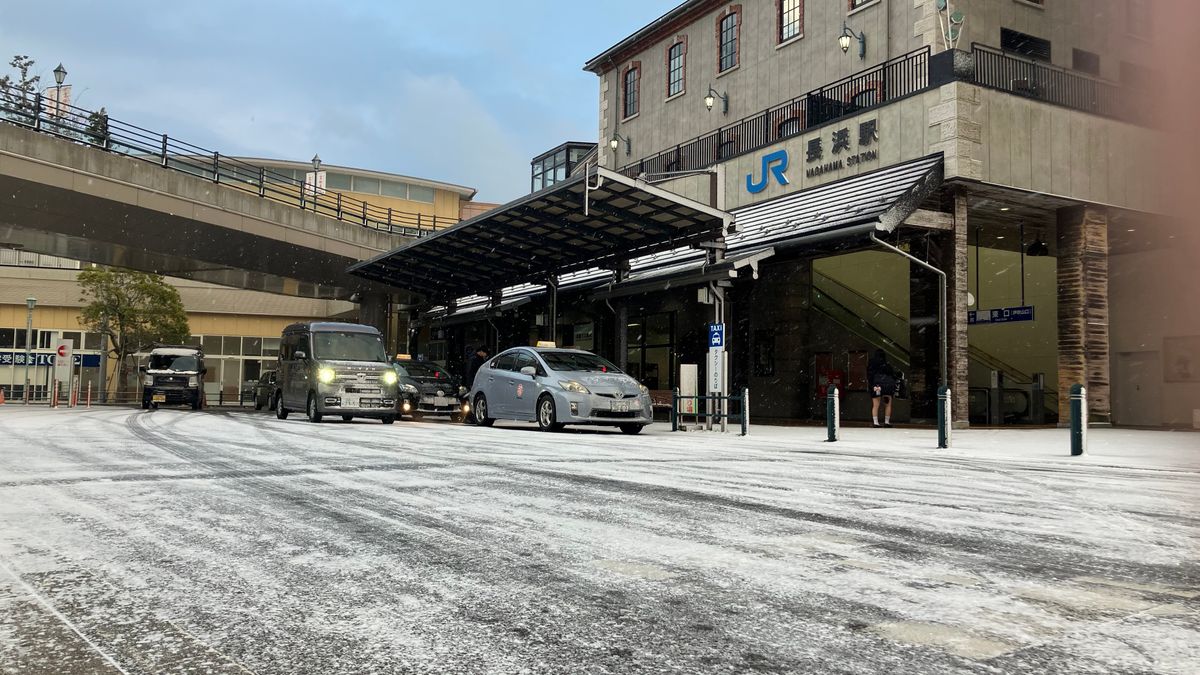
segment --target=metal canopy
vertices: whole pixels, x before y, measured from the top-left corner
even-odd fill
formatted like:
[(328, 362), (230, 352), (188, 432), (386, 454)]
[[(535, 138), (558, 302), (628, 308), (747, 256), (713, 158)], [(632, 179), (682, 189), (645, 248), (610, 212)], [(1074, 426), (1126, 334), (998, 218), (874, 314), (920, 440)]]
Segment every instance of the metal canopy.
[(591, 296), (595, 299), (615, 298), (666, 290), (677, 287), (682, 288), (711, 281), (735, 279), (743, 268), (750, 267), (757, 272), (758, 263), (774, 255), (774, 248), (767, 247), (732, 254), (720, 261), (710, 263), (704, 258), (694, 258), (663, 266), (633, 271), (626, 280), (616, 283), (611, 282), (598, 288)]
[(788, 246), (867, 236), (872, 231), (891, 232), (917, 209), (921, 202), (943, 183), (943, 161), (941, 153), (889, 167), (735, 210), (739, 232), (727, 239), (730, 250), (769, 245)]
[(351, 274), (423, 294), (430, 300), (447, 300), (469, 295), (484, 295), (522, 283), (546, 283), (549, 279), (585, 269), (612, 267), (623, 261), (720, 238), (732, 230), (732, 215), (597, 166), (589, 171), (438, 233), (350, 267)]

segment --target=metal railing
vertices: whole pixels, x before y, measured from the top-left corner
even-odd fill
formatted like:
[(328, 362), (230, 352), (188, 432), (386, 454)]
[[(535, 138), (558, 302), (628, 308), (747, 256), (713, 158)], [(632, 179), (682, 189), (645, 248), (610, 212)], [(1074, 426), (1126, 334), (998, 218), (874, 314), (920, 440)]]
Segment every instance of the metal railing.
[(974, 64), (973, 83), (982, 86), (1072, 109), (1108, 117), (1126, 120), (1142, 119), (1142, 112), (1134, 106), (1137, 98), (1125, 95), (1126, 90), (1116, 83), (973, 42), (972, 53)]
[(24, 127), (113, 153), (153, 163), (284, 204), (369, 228), (405, 236), (420, 237), (456, 224), (458, 219), (393, 209), (323, 189), (266, 167), (254, 165), (114, 118), (102, 111), (93, 111), (47, 99), (40, 93), (29, 93), (11, 85), (0, 87), (0, 121)]
[(929, 87), (929, 69), (930, 49), (926, 47), (890, 60), (726, 126), (624, 167), (620, 171), (631, 178), (643, 174), (657, 174), (704, 169), (714, 164), (770, 145), (812, 129), (925, 90)]

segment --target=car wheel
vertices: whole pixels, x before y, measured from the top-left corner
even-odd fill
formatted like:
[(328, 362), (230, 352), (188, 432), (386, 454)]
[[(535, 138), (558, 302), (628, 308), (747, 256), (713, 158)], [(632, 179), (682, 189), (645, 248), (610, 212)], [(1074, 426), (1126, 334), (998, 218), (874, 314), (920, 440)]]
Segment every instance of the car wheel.
[(396, 420), (396, 418), (391, 416), (381, 418), (381, 422), (386, 425), (392, 425)]
[(275, 408), (277, 418), (281, 420), (286, 420), (289, 414), (289, 412), (284, 406), (282, 395), (281, 393), (276, 395), (274, 408)]
[(264, 403), (260, 396), (255, 395), (255, 399), (254, 410), (259, 412), (264, 407)]
[(488, 416), (489, 409), (486, 397), (480, 393), (475, 400), (474, 408), (476, 421), (478, 425), (486, 427), (491, 426), (496, 421)]
[(622, 433), (629, 435), (635, 435), (641, 432), (645, 425), (637, 424), (623, 424), (618, 426)]
[(554, 432), (561, 430), (563, 428), (563, 424), (557, 422), (556, 411), (556, 407), (553, 398), (548, 395), (544, 395), (537, 402), (536, 414), (538, 426), (541, 431)]
[(341, 416), (343, 421), (348, 422), (352, 421), (354, 419), (352, 415), (343, 415)]
[(203, 403), (202, 393), (198, 392), (194, 396), (191, 405), (192, 410), (201, 410)]
[(308, 398), (307, 407), (307, 417), (309, 422), (314, 423), (321, 423), (323, 415), (318, 410), (316, 397), (314, 393), (310, 393)]

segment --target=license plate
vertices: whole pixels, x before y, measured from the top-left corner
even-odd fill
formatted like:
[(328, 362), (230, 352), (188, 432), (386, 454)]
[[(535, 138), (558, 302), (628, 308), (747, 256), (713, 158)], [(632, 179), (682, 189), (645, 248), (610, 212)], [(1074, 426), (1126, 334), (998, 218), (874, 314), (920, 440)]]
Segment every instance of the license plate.
[(629, 403), (622, 401), (610, 401), (610, 410), (614, 412), (629, 412)]
[(343, 396), (342, 401), (342, 407), (351, 408), (355, 408), (359, 407), (359, 398), (356, 396)]
[(163, 403), (167, 401), (166, 395), (162, 393), (155, 393), (152, 397), (152, 401), (156, 403)]
[(445, 407), (453, 405), (454, 400), (449, 397), (432, 397), (426, 401), (435, 407)]

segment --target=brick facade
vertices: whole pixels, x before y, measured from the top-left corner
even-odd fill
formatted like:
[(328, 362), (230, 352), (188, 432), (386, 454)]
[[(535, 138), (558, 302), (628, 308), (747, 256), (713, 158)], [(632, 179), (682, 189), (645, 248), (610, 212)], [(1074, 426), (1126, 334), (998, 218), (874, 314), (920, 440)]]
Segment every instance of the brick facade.
[(1073, 384), (1084, 384), (1087, 388), (1089, 419), (1091, 423), (1107, 423), (1111, 420), (1110, 360), (1108, 282), (1108, 214), (1095, 206), (1062, 209), (1058, 214), (1058, 376), (1060, 425), (1069, 419), (1069, 390)]

